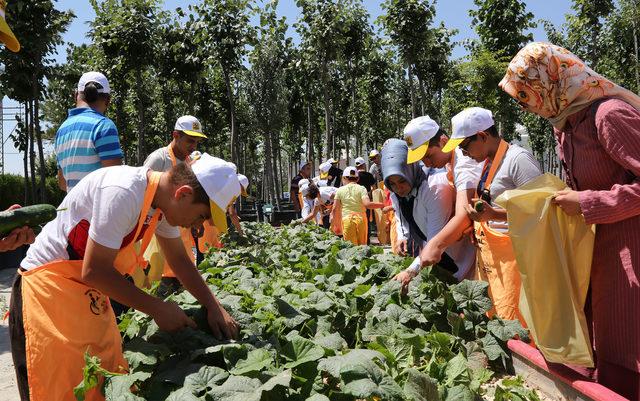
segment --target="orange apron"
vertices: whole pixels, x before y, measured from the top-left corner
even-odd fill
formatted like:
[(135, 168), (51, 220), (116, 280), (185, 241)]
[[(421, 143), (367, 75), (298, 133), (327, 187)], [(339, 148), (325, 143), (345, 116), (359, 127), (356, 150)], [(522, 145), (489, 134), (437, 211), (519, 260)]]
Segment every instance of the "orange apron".
[[(25, 272), (20, 272), (22, 280), (23, 317), (30, 401), (58, 401), (75, 399), (72, 389), (82, 381), (85, 351), (100, 358), (102, 367), (113, 372), (126, 372), (128, 365), (123, 355), (121, 338), (109, 298), (98, 290), (84, 284), (81, 279), (83, 260), (73, 261), (66, 260), (48, 263)], [(140, 251), (135, 253), (134, 246), (146, 219), (161, 173), (153, 172), (147, 187), (140, 216), (133, 241), (118, 253), (116, 269), (122, 274), (129, 273), (131, 268), (136, 268), (140, 255), (149, 243), (161, 212), (156, 210), (145, 233)], [(86, 401), (105, 400), (99, 390), (95, 388), (87, 394)], [(131, 259), (132, 251), (138, 258)]]
[[(375, 217), (375, 221), (377, 229), (377, 234), (378, 240), (380, 245), (390, 244), (389, 231), (387, 216), (383, 213), (382, 209), (376, 209), (371, 212), (372, 217)], [(383, 189), (377, 189), (372, 192), (372, 197), (374, 202), (379, 202), (384, 203), (385, 199), (385, 194)]]
[[(163, 256), (159, 251), (160, 247), (157, 243), (155, 236), (152, 240), (152, 249), (157, 251), (146, 255), (149, 260), (149, 264), (150, 268), (147, 274), (148, 282), (156, 281), (160, 279), (160, 269), (162, 269), (161, 277), (176, 277), (170, 266)], [(181, 238), (187, 253), (191, 261), (195, 263), (195, 256), (193, 251), (194, 241), (190, 229), (186, 228), (180, 227)], [(167, 150), (171, 159), (172, 165), (174, 168), (177, 164), (177, 160), (171, 146), (167, 146)], [(185, 164), (191, 161), (188, 155), (185, 160)]]
[[(489, 282), (489, 293), (494, 305), (488, 316), (496, 314), (502, 319), (519, 320), (525, 328), (526, 324), (518, 308), (520, 294), (521, 280), (511, 241), (509, 235), (492, 229), (487, 222), (474, 222), (475, 237), (479, 248), (478, 275), (480, 279)], [(489, 189), (496, 172), (499, 167), (508, 148), (508, 143), (502, 140), (500, 144), (488, 173), (485, 188)], [(475, 197), (479, 197), (477, 192)]]
[(205, 220), (203, 224), (204, 231), (202, 236), (198, 240), (198, 248), (200, 252), (204, 254), (209, 251), (210, 247), (222, 248), (222, 244), (219, 239), (220, 234), (218, 230), (215, 226), (211, 224), (209, 220)]

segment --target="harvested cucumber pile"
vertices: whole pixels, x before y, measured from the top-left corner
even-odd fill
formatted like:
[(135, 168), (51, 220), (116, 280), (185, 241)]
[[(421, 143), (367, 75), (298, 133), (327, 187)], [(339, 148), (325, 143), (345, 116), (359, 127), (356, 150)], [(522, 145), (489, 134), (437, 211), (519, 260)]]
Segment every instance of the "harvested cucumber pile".
[[(198, 322), (199, 330), (187, 329), (175, 334), (160, 332), (154, 322), (142, 313), (130, 310), (119, 324), (125, 341), (125, 355), (130, 365), (130, 374), (113, 375), (100, 369), (99, 360), (88, 355), (84, 381), (75, 390), (79, 400), (101, 375), (106, 377), (103, 388), (107, 400), (239, 401), (282, 400), (318, 401), (365, 400), (388, 401), (413, 400), (472, 401), (486, 397), (485, 384), (508, 371), (511, 359), (505, 342), (517, 335), (526, 340), (527, 333), (518, 322), (487, 318), (486, 313), (491, 307), (486, 283), (473, 280), (457, 283), (440, 268), (427, 268), (411, 283), (407, 296), (401, 296), (399, 283), (389, 279), (410, 264), (411, 259), (383, 253), (380, 247), (354, 246), (341, 240), (326, 230), (310, 225), (275, 229), (267, 224), (244, 224), (246, 239), (224, 238), (225, 248), (211, 252), (200, 267), (201, 273), (221, 302), (242, 325), (241, 338), (238, 342), (220, 342), (213, 337), (206, 323), (206, 314), (189, 293), (183, 292), (169, 296)], [(496, 384), (490, 396), (497, 400), (539, 400), (534, 392), (523, 387), (521, 381), (509, 380), (506, 385)]]
[(0, 235), (4, 235), (8, 234), (15, 229), (21, 227), (28, 226), (32, 228), (36, 228), (56, 218), (58, 210), (54, 206), (47, 204), (36, 204), (38, 205), (27, 206), (12, 210), (0, 212)]

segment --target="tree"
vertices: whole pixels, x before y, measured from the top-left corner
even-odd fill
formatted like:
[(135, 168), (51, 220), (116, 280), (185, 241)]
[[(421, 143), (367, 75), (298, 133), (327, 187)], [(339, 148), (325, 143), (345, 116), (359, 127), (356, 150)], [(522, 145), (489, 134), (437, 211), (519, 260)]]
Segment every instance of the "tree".
[(26, 164), (30, 164), (31, 176), (31, 197), (28, 196), (28, 189), (25, 193), (25, 204), (31, 199), (35, 201), (36, 193), (34, 140), (37, 144), (38, 156), (41, 167), (39, 192), (41, 201), (46, 201), (44, 167), (45, 161), (40, 123), (40, 103), (45, 92), (45, 80), (51, 72), (52, 62), (51, 56), (56, 50), (56, 46), (62, 43), (62, 36), (74, 15), (71, 11), (65, 12), (56, 9), (51, 0), (18, 0), (9, 3), (7, 7), (7, 20), (22, 45), (19, 53), (13, 53), (4, 47), (0, 52), (0, 61), (4, 66), (4, 72), (0, 77), (0, 81), (4, 94), (15, 100), (25, 104), (25, 119), (22, 123), (22, 129), (18, 131), (20, 135), (16, 138), (20, 149), (25, 152), (24, 166), (25, 170), (25, 179), (28, 180), (29, 174)]
[(277, 19), (275, 11), (278, 2), (269, 3), (260, 16), (261, 24), (260, 37), (250, 55), (251, 69), (247, 75), (247, 92), (252, 111), (258, 130), (262, 133), (264, 148), (264, 178), (263, 186), (267, 188), (265, 192), (270, 201), (280, 206), (280, 201), (282, 186), (279, 181), (278, 166), (278, 156), (281, 130), (285, 127), (286, 122), (288, 105), (287, 100), (289, 95), (284, 73), (287, 63), (287, 49), (291, 40), (285, 38), (287, 26), (283, 19)]
[(529, 28), (533, 28), (537, 25), (533, 22), (533, 14), (526, 11), (526, 6), (524, 2), (517, 0), (474, 0), (475, 5), (479, 8), (470, 10), (469, 14), (472, 18), (472, 26), (478, 34), (481, 44), (488, 50), (500, 57), (513, 57), (523, 45), (533, 40), (533, 34), (524, 32)]
[[(435, 39), (435, 34), (432, 25), (435, 14), (435, 3), (430, 3), (425, 0), (385, 0), (382, 6), (385, 13), (379, 17), (383, 27), (397, 48), (401, 59), (407, 70), (411, 100), (411, 117), (415, 118), (417, 114), (417, 102), (414, 87), (414, 74), (419, 73), (418, 80), (424, 82), (422, 74), (425, 70), (417, 68), (420, 62), (428, 52)], [(424, 98), (421, 98), (421, 114), (424, 114)]]
[(590, 64), (592, 68), (597, 69), (599, 58), (600, 49), (598, 38), (603, 26), (602, 19), (607, 16), (614, 8), (613, 0), (574, 0), (572, 8), (576, 13), (567, 15), (567, 44), (572, 52), (577, 55)]
[[(157, 31), (159, 20), (158, 0), (105, 0), (101, 2), (97, 0), (90, 0), (96, 14), (95, 20), (91, 22), (90, 35), (94, 44), (103, 52), (106, 64), (102, 66), (114, 90), (114, 101), (116, 105), (116, 124), (121, 132), (124, 124), (124, 96), (131, 89), (136, 99), (137, 142), (136, 161), (140, 166), (146, 157), (145, 140), (148, 127), (145, 112), (150, 103), (149, 98), (149, 88), (144, 79), (144, 72), (154, 61), (154, 45), (157, 41)], [(128, 146), (127, 129), (122, 135), (124, 146)], [(125, 163), (128, 155), (125, 151)]]
[(326, 158), (330, 157), (335, 151), (331, 120), (332, 114), (329, 83), (331, 75), (332, 64), (338, 57), (345, 41), (345, 31), (349, 18), (345, 0), (297, 0), (296, 5), (303, 10), (300, 19), (295, 26), (302, 39), (301, 46), (312, 60), (319, 66), (318, 70), (322, 84), (322, 88), (325, 118), (324, 119), (325, 136), (323, 146), (323, 153)]
[(210, 64), (218, 62), (221, 67), (228, 97), (231, 132), (230, 150), (232, 162), (238, 164), (238, 139), (239, 135), (236, 118), (234, 87), (235, 74), (242, 68), (242, 61), (247, 51), (246, 46), (254, 43), (254, 29), (249, 25), (250, 16), (249, 11), (251, 3), (247, 0), (204, 0), (199, 4), (190, 8), (197, 14), (193, 27), (196, 31), (195, 43), (199, 48), (205, 62)]

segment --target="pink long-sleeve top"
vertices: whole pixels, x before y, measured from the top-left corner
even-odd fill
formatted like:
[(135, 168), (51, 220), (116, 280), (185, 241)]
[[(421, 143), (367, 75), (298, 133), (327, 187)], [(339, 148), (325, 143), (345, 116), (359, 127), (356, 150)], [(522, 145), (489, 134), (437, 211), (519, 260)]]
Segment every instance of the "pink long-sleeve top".
[(567, 175), (568, 184), (579, 193), (580, 205), (586, 221), (597, 225), (591, 276), (591, 302), (593, 318), (594, 341), (597, 359), (640, 373), (640, 163), (640, 112), (625, 102), (617, 99), (606, 99), (569, 116), (563, 131), (556, 131), (560, 156)]

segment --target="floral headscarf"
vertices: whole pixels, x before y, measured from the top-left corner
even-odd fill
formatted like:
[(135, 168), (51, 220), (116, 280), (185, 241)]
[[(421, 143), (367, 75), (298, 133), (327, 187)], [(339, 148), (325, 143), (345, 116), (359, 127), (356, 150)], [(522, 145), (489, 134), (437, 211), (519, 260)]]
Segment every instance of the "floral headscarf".
[(579, 58), (564, 48), (552, 44), (540, 42), (533, 42), (522, 48), (509, 64), (506, 74), (499, 85), (503, 90), (519, 102), (525, 110), (530, 111), (548, 119), (558, 129), (562, 129), (568, 116), (577, 112), (599, 99), (605, 97), (614, 97), (625, 101), (640, 111), (640, 97), (632, 92), (617, 85), (593, 71)]

